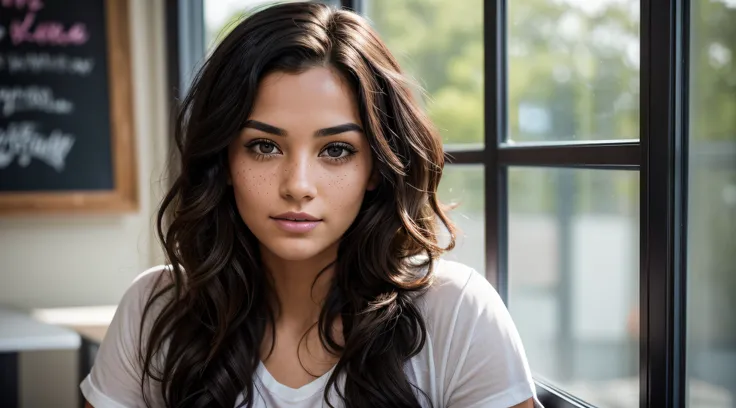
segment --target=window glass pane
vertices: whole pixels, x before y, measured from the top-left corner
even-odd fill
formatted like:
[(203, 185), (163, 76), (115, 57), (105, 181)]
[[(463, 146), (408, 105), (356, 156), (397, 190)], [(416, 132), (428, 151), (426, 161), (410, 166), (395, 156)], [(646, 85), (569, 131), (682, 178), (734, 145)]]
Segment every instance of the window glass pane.
[(459, 230), (455, 249), (443, 257), (446, 259), (461, 262), (484, 274), (485, 268), (484, 227), (485, 223), (484, 210), (484, 174), (482, 165), (446, 165), (438, 191), (438, 196), (443, 205), (457, 205), (448, 214)]
[(736, 407), (736, 297), (736, 119), (736, 12), (736, 4), (733, 0), (691, 1), (690, 86), (689, 152), (688, 219), (688, 266), (687, 323), (688, 345), (687, 350), (688, 398), (690, 407)]
[(639, 384), (638, 338), (639, 254), (639, 172), (580, 169), (511, 168), (508, 175), (509, 185), (508, 251), (509, 261), (509, 308), (519, 330), (535, 375), (596, 406), (603, 407), (619, 407), (638, 406)]
[(639, 86), (640, 0), (508, 0), (508, 36), (509, 80), (508, 84), (509, 112), (509, 139), (517, 141), (567, 141), (625, 139), (639, 139)]
[(426, 98), (418, 93), (417, 98), (423, 102), (431, 118), (438, 127), (445, 143), (449, 145), (461, 143), (483, 144), (483, 0), (400, 0), (363, 0), (365, 14), (380, 34), (407, 74), (415, 80), (427, 93)]
[[(230, 31), (229, 29), (243, 18), (251, 9), (263, 7), (273, 3), (281, 3), (303, 0), (204, 0), (205, 36), (205, 46), (209, 50)], [(319, 2), (334, 5), (339, 5), (340, 0), (323, 0)]]

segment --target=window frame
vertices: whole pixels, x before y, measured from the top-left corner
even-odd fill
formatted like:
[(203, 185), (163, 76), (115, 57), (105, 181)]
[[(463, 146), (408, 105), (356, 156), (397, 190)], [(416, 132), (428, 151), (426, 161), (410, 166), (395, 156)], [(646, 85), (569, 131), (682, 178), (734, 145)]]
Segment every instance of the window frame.
[[(506, 144), (508, 102), (506, 85), (508, 76), (506, 12), (507, 0), (484, 0), (484, 113), (485, 145), (480, 149), (448, 151), (448, 162), (455, 165), (483, 164), (485, 177), (485, 224), (486, 276), (508, 305), (508, 196), (507, 175), (509, 166), (557, 167), (638, 171), (640, 176), (640, 380), (640, 407), (685, 406), (686, 374), (685, 362), (686, 258), (687, 170), (687, 84), (689, 61), (689, 0), (640, 0), (641, 35), (640, 40), (640, 140)], [(534, 378), (540, 395), (548, 407), (587, 407), (591, 405), (543, 380)], [(359, 12), (363, 11), (363, 0), (342, 0), (343, 7)]]
[[(640, 176), (640, 308), (639, 407), (686, 406), (686, 297), (688, 124), (689, 23), (690, 0), (640, 0), (641, 35), (640, 52), (640, 140), (534, 143), (506, 143), (508, 110), (507, 96), (506, 11), (507, 0), (484, 0), (484, 146), (447, 151), (448, 163), (454, 165), (484, 165), (485, 233), (486, 276), (508, 304), (508, 197), (507, 174), (510, 166), (555, 167), (638, 171)], [(205, 54), (203, 0), (165, 0), (167, 47), (168, 81), (172, 106), (176, 105), (186, 90), (192, 73)], [(538, 394), (546, 407), (592, 407), (588, 403), (541, 379), (535, 378)], [(331, 0), (342, 7), (360, 13), (364, 11), (364, 0)]]

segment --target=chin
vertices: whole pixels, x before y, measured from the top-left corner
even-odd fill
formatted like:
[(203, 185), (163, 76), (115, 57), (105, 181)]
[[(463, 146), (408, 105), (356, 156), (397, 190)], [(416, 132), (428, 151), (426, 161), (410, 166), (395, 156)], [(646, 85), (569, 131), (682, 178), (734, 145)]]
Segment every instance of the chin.
[(327, 248), (329, 246), (321, 245), (317, 245), (311, 238), (301, 238), (297, 239), (287, 239), (268, 242), (264, 242), (263, 245), (266, 249), (279, 258), (288, 261), (306, 261), (316, 257), (323, 253)]

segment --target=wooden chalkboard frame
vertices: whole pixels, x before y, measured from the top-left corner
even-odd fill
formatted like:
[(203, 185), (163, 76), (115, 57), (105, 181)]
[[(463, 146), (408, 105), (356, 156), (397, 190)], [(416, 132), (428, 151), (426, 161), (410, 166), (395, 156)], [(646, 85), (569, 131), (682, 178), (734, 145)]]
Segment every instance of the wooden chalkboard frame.
[(89, 212), (119, 213), (132, 212), (138, 210), (137, 165), (135, 152), (131, 54), (130, 39), (129, 0), (104, 0), (107, 42), (108, 78), (110, 97), (111, 142), (114, 189), (103, 191), (22, 192), (0, 192), (0, 214), (84, 213)]

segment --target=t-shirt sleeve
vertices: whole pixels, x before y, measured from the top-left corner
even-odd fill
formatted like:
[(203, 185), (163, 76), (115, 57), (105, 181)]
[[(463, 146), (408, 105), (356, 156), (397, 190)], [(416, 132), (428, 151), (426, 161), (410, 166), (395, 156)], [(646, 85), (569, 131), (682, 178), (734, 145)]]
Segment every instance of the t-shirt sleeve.
[(87, 401), (96, 408), (120, 408), (145, 407), (141, 386), (142, 370), (139, 360), (139, 342), (141, 330), (140, 324), (145, 305), (158, 277), (165, 268), (158, 267), (149, 270), (138, 276), (122, 297), (115, 314), (97, 353), (91, 372), (83, 381), (80, 386), (82, 393)]
[(447, 407), (470, 408), (508, 408), (533, 398), (536, 407), (542, 407), (536, 396), (535, 387), (520, 336), (504, 303), (496, 291), (486, 279), (475, 271), (460, 264), (446, 263), (445, 267), (455, 274), (441, 294), (446, 298), (441, 302), (450, 307), (442, 312), (445, 316), (438, 328), (445, 332), (438, 335), (443, 339), (437, 345), (443, 367), (444, 399)]

